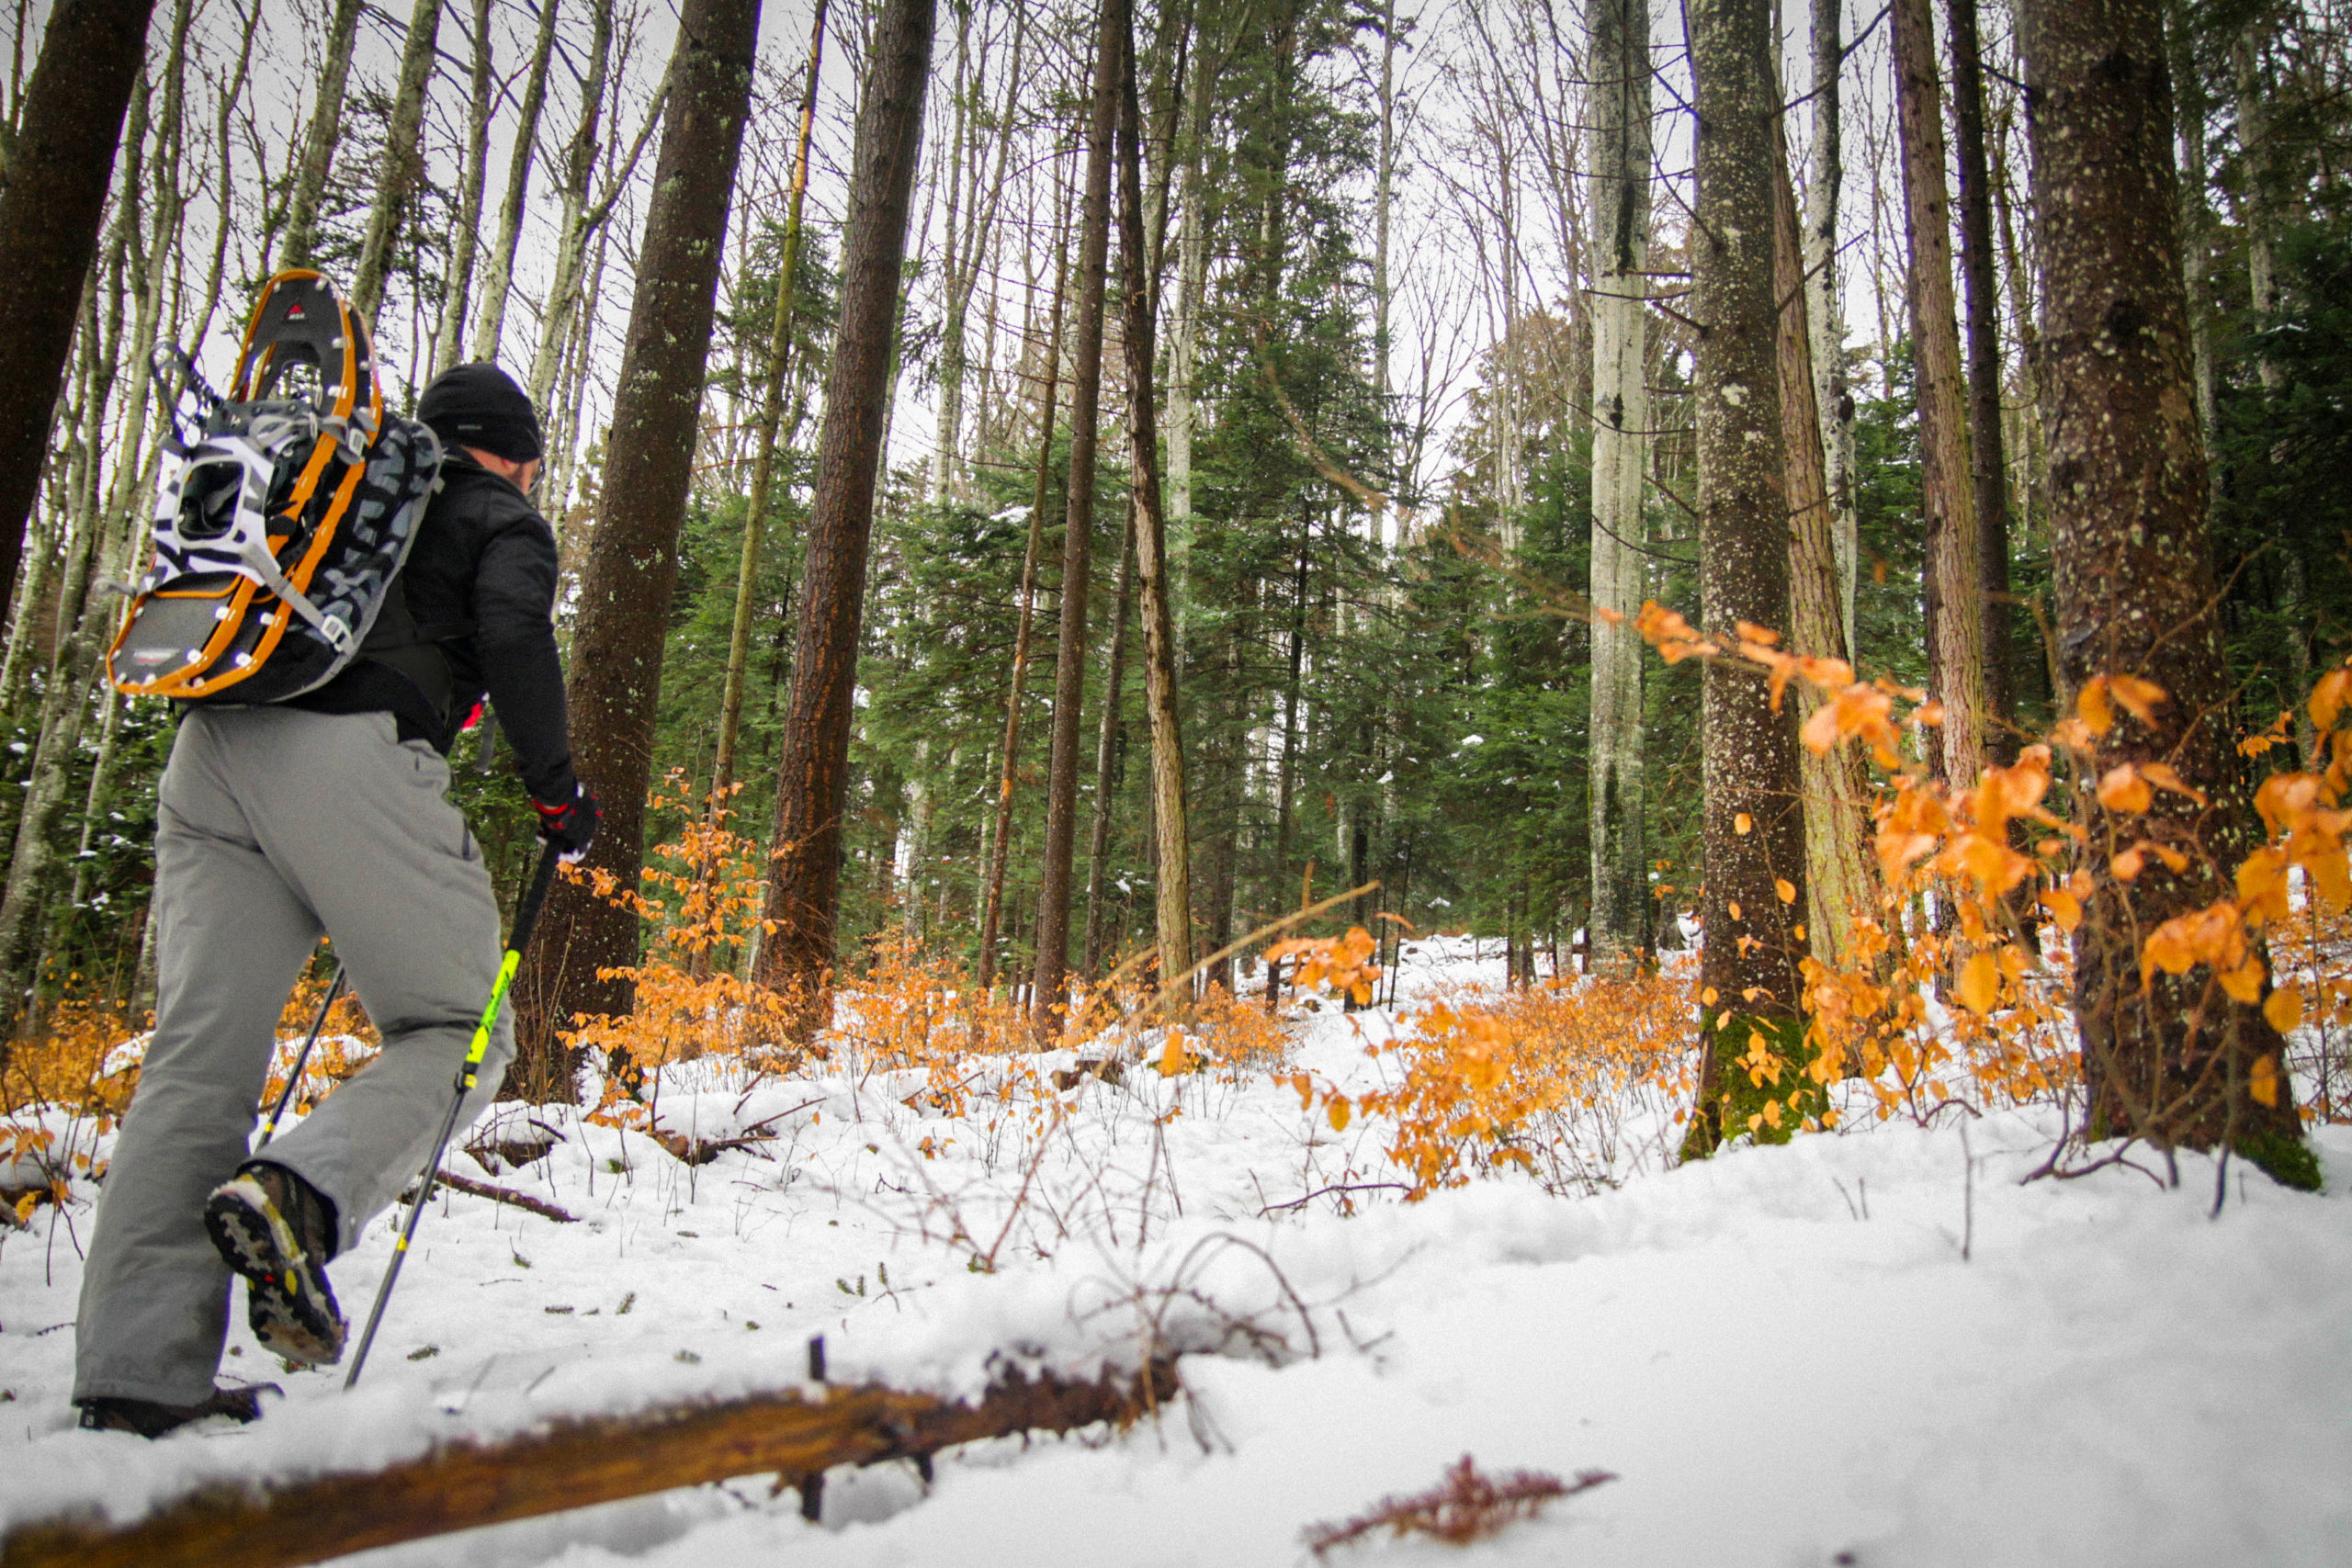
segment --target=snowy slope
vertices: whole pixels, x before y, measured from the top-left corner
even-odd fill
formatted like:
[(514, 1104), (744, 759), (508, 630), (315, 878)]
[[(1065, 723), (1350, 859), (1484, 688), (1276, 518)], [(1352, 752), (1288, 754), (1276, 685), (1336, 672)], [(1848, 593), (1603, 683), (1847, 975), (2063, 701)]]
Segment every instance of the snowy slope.
[[(1518, 1181), (1488, 1181), (1408, 1207), (1374, 1190), (1276, 1209), (1317, 1190), (1385, 1180), (1376, 1127), (1334, 1132), (1287, 1087), (1250, 1074), (1081, 1083), (1057, 1122), (1037, 1102), (981, 1100), (961, 1120), (924, 1106), (918, 1078), (861, 1073), (839, 1056), (830, 1077), (742, 1085), (684, 1068), (665, 1087), (662, 1124), (710, 1138), (771, 1119), (779, 1140), (688, 1168), (641, 1134), (563, 1122), (564, 1142), (521, 1169), (452, 1168), (544, 1198), (583, 1217), (567, 1225), (462, 1195), (435, 1201), (360, 1393), (345, 1397), (332, 1372), (279, 1373), (237, 1325), (227, 1371), (276, 1377), (288, 1394), (256, 1427), (201, 1429), (156, 1444), (67, 1429), (75, 1249), (47, 1210), (0, 1254), (0, 1518), (87, 1503), (125, 1517), (196, 1480), (365, 1464), (420, 1450), (437, 1436), (518, 1429), (548, 1416), (792, 1383), (821, 1332), (833, 1375), (962, 1391), (983, 1384), (992, 1351), (1074, 1368), (1132, 1363), (1152, 1344), (1187, 1348), (1184, 1404), (1118, 1440), (994, 1444), (942, 1457), (929, 1495), (907, 1466), (832, 1476), (821, 1529), (757, 1478), (366, 1555), (368, 1564), (1289, 1564), (1306, 1560), (1300, 1528), (1427, 1485), (1466, 1451), (1486, 1469), (1608, 1470), (1620, 1478), (1475, 1549), (1481, 1561), (1614, 1564), (2314, 1564), (2352, 1562), (2352, 1134), (2322, 1132), (2328, 1192), (2294, 1195), (2233, 1165), (2229, 1204), (2211, 1219), (2211, 1166), (2185, 1159), (2177, 1191), (2129, 1168), (2021, 1186), (2057, 1129), (2021, 1114), (1926, 1130), (1883, 1126), (1643, 1175), (1593, 1199), (1554, 1200)], [(1343, 1086), (1383, 1069), (1362, 1053), (1388, 1018), (1316, 1018), (1296, 1061)], [(390, 1250), (389, 1221), (334, 1271), (347, 1311), (361, 1315)], [(1453, 1549), (1382, 1541), (1333, 1555), (1398, 1563), (1453, 1559)], [(1407, 976), (1424, 986), (1496, 975), (1460, 953)]]

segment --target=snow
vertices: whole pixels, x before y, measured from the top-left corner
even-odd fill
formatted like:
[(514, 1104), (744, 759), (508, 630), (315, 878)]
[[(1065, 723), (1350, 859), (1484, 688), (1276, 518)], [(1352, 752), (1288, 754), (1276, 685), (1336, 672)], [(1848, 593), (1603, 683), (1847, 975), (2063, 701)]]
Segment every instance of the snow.
[[(1631, 1153), (1613, 1190), (1557, 1199), (1518, 1179), (1487, 1180), (1407, 1206), (1387, 1190), (1305, 1195), (1391, 1180), (1376, 1125), (1335, 1132), (1268, 1071), (1091, 1078), (1057, 1096), (977, 1094), (959, 1116), (928, 1103), (921, 1074), (884, 1072), (843, 1051), (816, 1075), (756, 1081), (705, 1062), (663, 1076), (661, 1127), (709, 1140), (769, 1122), (776, 1139), (688, 1168), (643, 1134), (541, 1115), (564, 1139), (523, 1168), (452, 1167), (582, 1215), (569, 1225), (460, 1194), (435, 1199), (358, 1393), (330, 1371), (280, 1372), (236, 1322), (226, 1374), (272, 1377), (288, 1392), (254, 1427), (204, 1427), (157, 1443), (70, 1429), (71, 1326), (86, 1206), (0, 1243), (0, 1524), (86, 1505), (125, 1518), (201, 1481), (374, 1466), (451, 1436), (516, 1432), (552, 1416), (797, 1384), (820, 1332), (833, 1379), (973, 1392), (999, 1357), (1082, 1371), (1177, 1347), (1187, 1397), (1123, 1437), (986, 1444), (941, 1455), (929, 1489), (903, 1464), (831, 1475), (820, 1527), (758, 1477), (363, 1554), (368, 1567), (795, 1563), (1297, 1564), (1302, 1528), (1430, 1484), (1466, 1451), (1487, 1470), (1610, 1471), (1619, 1478), (1476, 1548), (1479, 1562), (1616, 1564), (2341, 1564), (2352, 1535), (2351, 1128), (2316, 1132), (2328, 1190), (2298, 1195), (2234, 1163), (2217, 1218), (2211, 1163), (2185, 1156), (2177, 1189), (2131, 1167), (2023, 1184), (2059, 1131), (2041, 1111), (1863, 1127), (1666, 1171)], [(1393, 1017), (1315, 1012), (1286, 1067), (1347, 1089), (1372, 1086)], [(1461, 939), (1412, 944), (1403, 999), (1499, 979), (1500, 964)], [(347, 1313), (362, 1316), (390, 1248), (389, 1215), (333, 1271)], [(1385, 1540), (1333, 1553), (1384, 1564), (1453, 1561), (1453, 1549)]]

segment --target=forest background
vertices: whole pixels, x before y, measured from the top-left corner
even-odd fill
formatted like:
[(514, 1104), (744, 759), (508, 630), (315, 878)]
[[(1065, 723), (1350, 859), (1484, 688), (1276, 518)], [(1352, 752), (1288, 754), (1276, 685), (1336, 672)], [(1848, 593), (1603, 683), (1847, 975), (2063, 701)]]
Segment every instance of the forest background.
[[(1298, 0), (1173, 0), (1136, 12), (1123, 73), (1104, 10), (1023, 2), (940, 9), (910, 69), (911, 6), (640, 5), (632, 0), (424, 0), (403, 16), (360, 5), (164, 0), (155, 8), (22, 543), (0, 681), (6, 882), (0, 945), (17, 1032), (73, 996), (138, 1010), (152, 996), (151, 833), (171, 713), (111, 694), (97, 660), (139, 548), (164, 412), (140, 368), (161, 342), (221, 367), (246, 298), (277, 265), (319, 265), (372, 310), (394, 401), (458, 358), (497, 357), (532, 390), (551, 436), (538, 498), (561, 538), (573, 703), (612, 827), (595, 863), (623, 883), (684, 837), (723, 777), (746, 873), (712, 964), (786, 986), (865, 965), (888, 931), (1045, 1001), (1151, 948), (1168, 971), (1323, 895), (1378, 883), (1307, 931), (1464, 929), (1504, 937), (1520, 978), (1643, 955), (1686, 940), (1702, 884), (1703, 659), (1657, 665), (1611, 619), (1650, 601), (1702, 626), (1694, 78), (1679, 8), (1479, 0), (1408, 10)], [(2042, 257), (2017, 28), (2008, 6), (1907, 0), (1863, 10), (1785, 6), (1773, 55), (1794, 267), (1779, 292), (1815, 408), (1820, 538), (1792, 545), (1836, 589), (1790, 617), (1796, 646), (1976, 713), (1965, 746), (2042, 734), (2077, 705), (2054, 643)], [(2316, 744), (2298, 701), (2345, 645), (2348, 344), (2346, 22), (2339, 5), (2211, 0), (2165, 9), (2179, 226), (2221, 646), (2237, 731)], [(707, 355), (693, 354), (681, 506), (664, 508), (621, 383), (652, 292), (691, 274), (695, 224), (720, 235)], [(599, 916), (583, 888), (556, 923), (525, 1013), (536, 1092), (565, 1092), (559, 1030), (573, 1013), (626, 1010), (639, 918)], [(861, 570), (810, 545), (828, 397), (878, 382), (884, 454)], [(854, 142), (895, 105), (921, 132), (899, 140), (904, 258), (849, 254)], [(459, 792), (505, 890), (526, 875), (534, 821), (487, 728), (458, 749)], [(1812, 949), (1838, 955), (1838, 866), (1871, 831), (1852, 808), (1805, 848)], [(723, 72), (679, 42), (731, 26), (752, 62), (737, 157), (684, 161), (726, 141)], [(0, 158), (9, 157), (50, 17), (16, 6)], [(878, 343), (848, 307), (878, 261), (892, 280)], [(797, 909), (819, 839), (838, 882), (820, 919)], [(819, 779), (792, 746), (845, 726), (840, 776)], [(1963, 788), (1974, 771), (1926, 728), (1905, 743)], [(1153, 765), (1155, 716), (1182, 739), (1173, 795)], [(818, 664), (854, 673), (820, 725)], [(1135, 502), (1161, 494), (1165, 552)]]

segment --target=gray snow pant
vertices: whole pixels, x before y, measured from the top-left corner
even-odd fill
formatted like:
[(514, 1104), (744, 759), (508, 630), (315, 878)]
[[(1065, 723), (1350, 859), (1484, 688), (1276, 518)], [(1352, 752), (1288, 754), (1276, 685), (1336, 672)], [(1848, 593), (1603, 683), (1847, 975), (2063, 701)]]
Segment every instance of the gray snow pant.
[[(200, 1223), (205, 1198), (246, 1158), (285, 999), (323, 931), (382, 1039), (382, 1053), (267, 1147), (267, 1158), (300, 1174), (335, 1203), (343, 1249), (396, 1197), (428, 1153), (501, 960), (500, 919), (482, 859), (461, 814), (448, 800), (449, 767), (424, 741), (401, 742), (389, 714), (327, 715), (280, 707), (196, 709), (184, 720), (160, 787), (153, 911), (158, 968), (157, 1026), (102, 1188), (79, 1303), (74, 1399), (112, 1396), (187, 1404), (209, 1397), (224, 1344), (232, 1276)], [(511, 1021), (502, 1016), (466, 1119), (488, 1106), (513, 1051)]]

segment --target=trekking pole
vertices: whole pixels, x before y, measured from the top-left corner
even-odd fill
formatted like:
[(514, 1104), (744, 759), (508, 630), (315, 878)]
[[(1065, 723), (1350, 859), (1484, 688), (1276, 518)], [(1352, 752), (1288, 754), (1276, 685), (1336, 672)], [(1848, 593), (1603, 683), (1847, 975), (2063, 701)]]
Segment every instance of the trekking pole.
[(259, 1140), (253, 1152), (257, 1153), (270, 1143), (279, 1122), (284, 1115), (300, 1083), (308, 1057), (315, 1045), (327, 1018), (344, 987), (346, 976), (345, 967), (339, 962), (331, 985), (318, 1010), (304, 1043), (294, 1062), (283, 1090), (262, 1123)]
[(356, 1384), (449, 1142), (455, 1133), (464, 1101), (476, 1086), (494, 1025), (560, 860), (561, 845), (548, 843), (519, 908), (492, 991), (474, 1032), (468, 1054), (458, 1069), (449, 1110), (421, 1174), (417, 1190), (368, 1319), (344, 1387), (347, 1391)]

